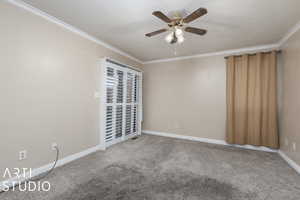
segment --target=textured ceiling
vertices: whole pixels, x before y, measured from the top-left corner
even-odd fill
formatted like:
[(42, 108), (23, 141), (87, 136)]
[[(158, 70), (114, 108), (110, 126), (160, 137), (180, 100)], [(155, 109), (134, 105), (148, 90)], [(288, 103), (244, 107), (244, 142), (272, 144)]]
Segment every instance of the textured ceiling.
[[(300, 20), (300, 0), (112, 0), (108, 1), (100, 0), (22, 0), (25, 2), (37, 8), (102, 40), (143, 61), (166, 58), (191, 55), (253, 46), (271, 44), (279, 41), (285, 33)], [(176, 45), (176, 56), (174, 46), (167, 44), (164, 40), (166, 33), (160, 35), (152, 38), (146, 38), (144, 34), (164, 27), (167, 25), (150, 14), (154, 11), (160, 10), (167, 14), (173, 11), (179, 10), (189, 13), (200, 7), (205, 7), (208, 11), (207, 15), (189, 24), (192, 26), (208, 29), (208, 33), (204, 36), (193, 35), (189, 33), (185, 33), (185, 42), (180, 45)]]

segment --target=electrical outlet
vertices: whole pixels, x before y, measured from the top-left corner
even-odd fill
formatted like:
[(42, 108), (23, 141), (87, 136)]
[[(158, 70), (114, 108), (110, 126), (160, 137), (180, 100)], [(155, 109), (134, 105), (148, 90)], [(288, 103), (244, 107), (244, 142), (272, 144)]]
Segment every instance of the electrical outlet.
[(296, 151), (296, 143), (294, 141), (292, 144), (293, 151)]
[(19, 160), (25, 160), (27, 157), (27, 151), (25, 150), (23, 150), (19, 152)]
[(53, 142), (51, 146), (52, 150), (56, 150), (57, 146), (58, 147), (57, 143), (54, 142), (54, 144)]

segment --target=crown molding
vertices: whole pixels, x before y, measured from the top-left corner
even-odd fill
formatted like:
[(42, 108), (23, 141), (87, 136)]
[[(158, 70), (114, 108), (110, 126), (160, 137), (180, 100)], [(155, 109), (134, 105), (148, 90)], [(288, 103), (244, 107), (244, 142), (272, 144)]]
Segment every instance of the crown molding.
[(290, 29), (288, 31), (278, 43), (279, 46), (282, 47), (283, 47), (286, 42), (297, 32), (300, 30), (300, 20), (297, 24)]
[(84, 38), (96, 43), (121, 55), (131, 59), (141, 64), (143, 63), (142, 61), (127, 53), (93, 36), (69, 24), (39, 9), (28, 4), (21, 0), (5, 0), (5, 1), (14, 5), (30, 12), (47, 20), (53, 23), (63, 27), (68, 30), (79, 35)]
[(276, 43), (274, 44), (264, 45), (249, 47), (237, 49), (228, 50), (215, 52), (200, 54), (193, 55), (189, 56), (185, 56), (172, 58), (162, 59), (155, 60), (144, 62), (142, 63), (145, 64), (160, 63), (165, 62), (169, 62), (173, 61), (184, 60), (188, 59), (205, 57), (216, 56), (226, 56), (238, 54), (249, 53), (254, 53), (258, 51), (264, 51), (277, 50), (279, 49), (279, 45)]

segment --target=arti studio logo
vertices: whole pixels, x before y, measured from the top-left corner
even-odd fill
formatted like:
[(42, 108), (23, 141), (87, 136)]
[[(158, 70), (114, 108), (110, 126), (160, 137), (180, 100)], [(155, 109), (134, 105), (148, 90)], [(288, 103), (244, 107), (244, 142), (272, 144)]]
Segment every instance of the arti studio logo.
[(3, 178), (8, 181), (3, 181), (0, 185), (0, 191), (10, 191), (8, 190), (14, 191), (17, 189), (22, 192), (27, 191), (31, 192), (32, 191), (43, 191), (47, 192), (51, 190), (51, 186), (50, 182), (46, 181), (31, 181), (32, 177), (32, 169), (30, 168), (14, 168), (12, 169), (6, 168), (3, 174)]

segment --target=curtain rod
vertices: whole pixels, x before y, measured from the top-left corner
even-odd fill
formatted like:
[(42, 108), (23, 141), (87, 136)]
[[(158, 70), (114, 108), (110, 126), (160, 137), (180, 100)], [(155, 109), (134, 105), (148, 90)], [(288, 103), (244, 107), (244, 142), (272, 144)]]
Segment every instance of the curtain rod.
[[(252, 53), (244, 54), (246, 55), (253, 56), (259, 53), (268, 54), (266, 53), (270, 53), (273, 51), (267, 51), (269, 52), (264, 52)], [(235, 57), (240, 57), (244, 55), (231, 55)], [(274, 51), (277, 53), (281, 53), (283, 51), (279, 50)], [(223, 57), (226, 59), (230, 57), (231, 56), (225, 56), (227, 57)]]

